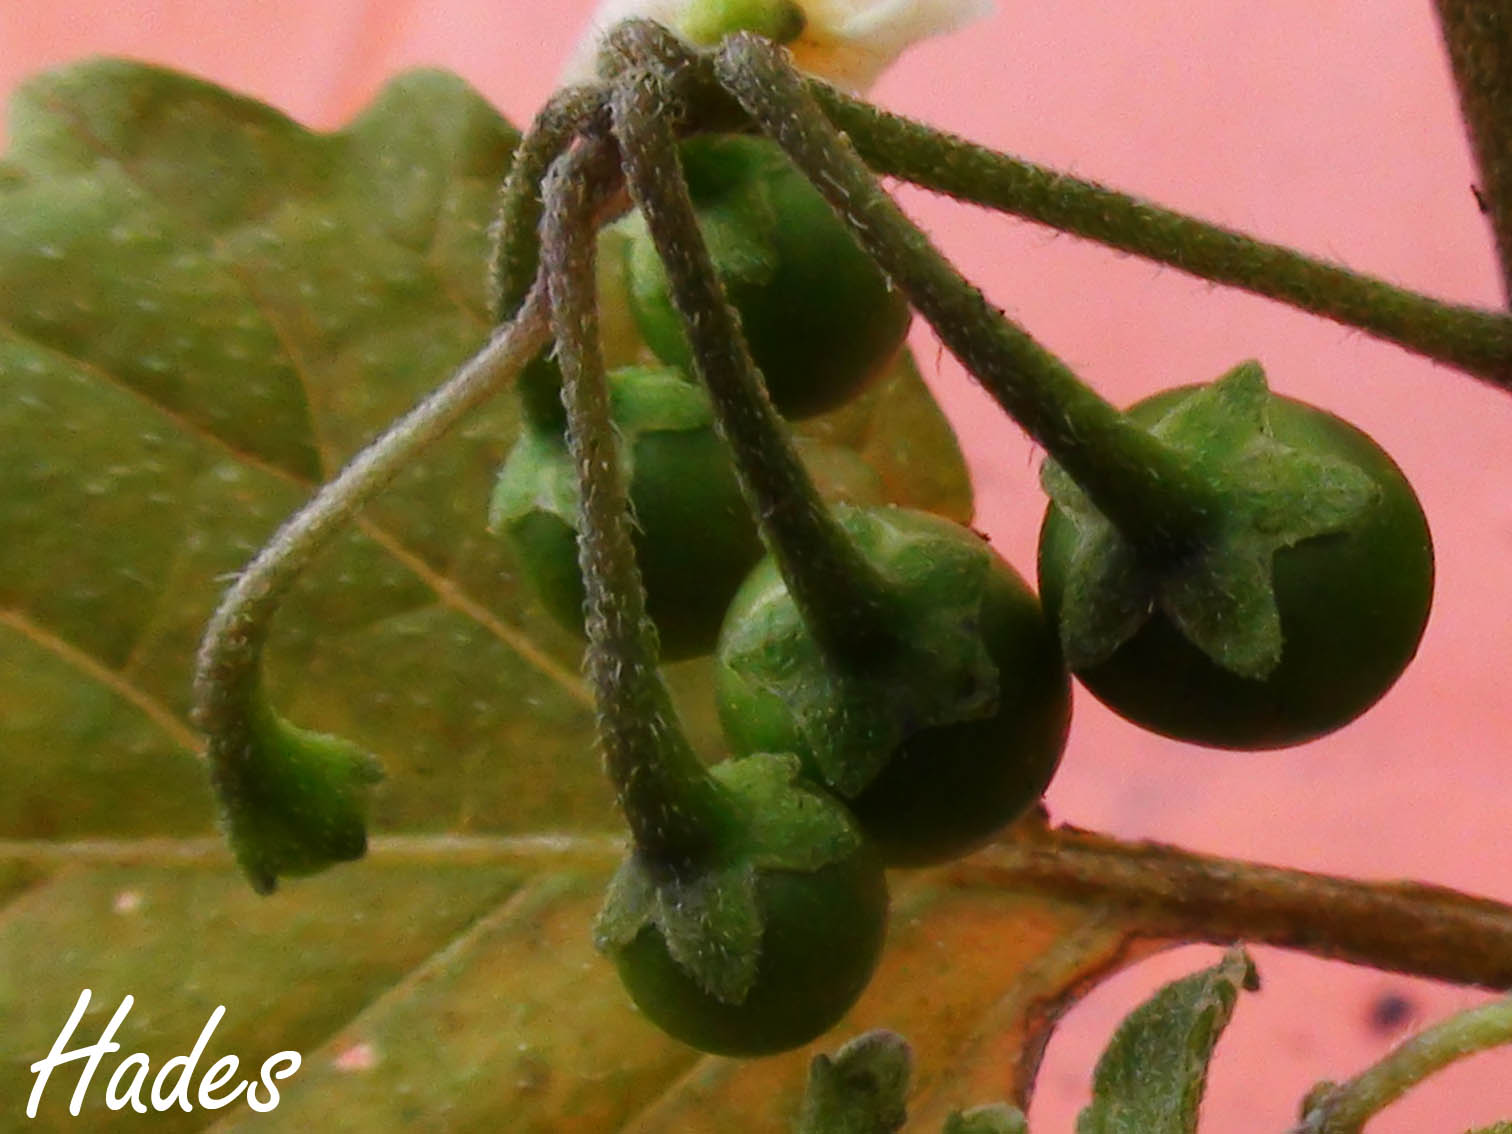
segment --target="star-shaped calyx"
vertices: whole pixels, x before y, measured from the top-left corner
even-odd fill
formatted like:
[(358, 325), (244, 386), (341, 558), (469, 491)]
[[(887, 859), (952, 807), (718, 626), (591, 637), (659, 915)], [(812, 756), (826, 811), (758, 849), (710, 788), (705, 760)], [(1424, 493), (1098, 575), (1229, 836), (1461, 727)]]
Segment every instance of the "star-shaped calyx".
[(730, 824), (716, 835), (712, 852), (694, 861), (675, 864), (660, 862), (637, 850), (628, 857), (612, 879), (593, 931), (598, 949), (610, 953), (629, 945), (647, 925), (659, 932), (671, 956), (705, 993), (727, 1004), (742, 1004), (757, 979), (767, 916), (762, 906), (760, 880), (764, 871), (781, 871), (810, 874), (862, 852), (861, 835), (846, 813), (818, 789), (799, 777), (799, 761), (793, 756), (762, 755), (722, 762), (708, 771), (729, 803)]
[[(729, 680), (740, 680), (785, 704), (821, 779), (844, 798), (854, 797), (873, 781), (904, 742), (924, 729), (992, 716), (999, 704), (1000, 676), (982, 637), (982, 610), (989, 578), (991, 550), (976, 538), (944, 540), (935, 529), (907, 524), (907, 515), (888, 509), (867, 510), (841, 507), (836, 514), (891, 590), (893, 601), (887, 615), (895, 648), (870, 660), (865, 669), (830, 657), (786, 588), (753, 587), (760, 599), (726, 624), (719, 658)], [(777, 569), (770, 559), (760, 567), (776, 581)]]
[(1281, 661), (1284, 640), (1271, 567), (1276, 553), (1304, 541), (1349, 531), (1359, 524), (1380, 497), (1380, 489), (1364, 471), (1339, 458), (1310, 453), (1279, 442), (1269, 428), (1267, 410), (1271, 397), (1261, 365), (1249, 360), (1213, 382), (1181, 395), (1149, 431), (1190, 463), (1217, 501), (1204, 528), (1170, 553), (1155, 553), (1115, 527), (1059, 466), (1047, 461), (1041, 477), (1045, 490), (1074, 526), (1077, 538), (1066, 575), (1060, 618), (1062, 645), (1072, 670), (1089, 669), (1107, 659), (1159, 611), (1180, 633), (1218, 665), (1239, 676), (1262, 681)]

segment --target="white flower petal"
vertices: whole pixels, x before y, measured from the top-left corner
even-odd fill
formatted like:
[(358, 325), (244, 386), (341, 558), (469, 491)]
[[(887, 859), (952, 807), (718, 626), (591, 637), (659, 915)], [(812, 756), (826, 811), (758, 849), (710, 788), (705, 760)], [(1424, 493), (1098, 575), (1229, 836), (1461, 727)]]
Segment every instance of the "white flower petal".
[[(797, 64), (806, 71), (853, 90), (865, 90), (908, 47), (924, 38), (948, 33), (993, 12), (993, 0), (798, 0), (808, 21), (802, 36), (790, 46)], [(705, 0), (603, 0), (564, 70), (563, 84), (593, 79), (600, 37), (616, 23), (631, 16), (642, 16), (675, 28), (681, 25), (688, 10)]]
[(602, 0), (574, 48), (564, 68), (558, 86), (566, 86), (595, 80), (600, 41), (605, 34), (621, 21), (633, 17), (646, 18), (670, 27), (677, 25), (681, 12), (691, 0)]

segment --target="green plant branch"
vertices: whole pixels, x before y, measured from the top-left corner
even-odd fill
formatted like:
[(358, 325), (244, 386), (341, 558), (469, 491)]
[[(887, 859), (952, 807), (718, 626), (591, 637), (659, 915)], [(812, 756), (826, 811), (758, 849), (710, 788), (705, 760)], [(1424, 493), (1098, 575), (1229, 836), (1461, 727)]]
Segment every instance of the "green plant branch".
[(586, 671), (596, 699), (598, 732), (609, 774), (638, 851), (660, 864), (686, 864), (706, 856), (723, 810), (717, 791), (679, 725), (669, 692), (657, 671), (657, 634), (646, 612), (646, 596), (634, 552), (627, 485), (610, 410), (607, 377), (600, 347), (595, 274), (596, 194), (605, 196), (621, 182), (615, 147), (607, 138), (592, 138), (556, 161), (545, 181), (546, 211), (542, 230), (543, 268), (551, 300), (551, 316), (563, 375), (568, 439), (578, 476), (580, 515), (578, 553), (585, 589)]
[(1157, 843), (1124, 841), (1066, 826), (1051, 828), (1034, 819), (1020, 824), (1009, 840), (989, 848), (946, 871), (957, 884), (1034, 892), (1071, 901), (1094, 903), (1121, 913), (1138, 936), (1165, 940), (1263, 944), (1303, 951), (1318, 957), (1500, 991), (1512, 988), (1512, 907), (1445, 888), (1416, 883), (1363, 881), (1203, 855)]
[(1460, 106), (1480, 179), (1476, 195), (1491, 224), (1501, 269), (1504, 297), (1512, 297), (1512, 0), (1436, 0), (1436, 9), (1459, 96)]
[(239, 575), (218, 606), (207, 627), (197, 657), (194, 684), (193, 720), (212, 739), (207, 751), (211, 760), (238, 751), (237, 745), (216, 745), (215, 737), (244, 733), (256, 699), (261, 654), (279, 604), (297, 577), (364, 504), (392, 481), (409, 463), (471, 411), (495, 393), (548, 341), (547, 308), (544, 291), (536, 288), (511, 321), (498, 329), (485, 346), (446, 382), (354, 458), (337, 477), (325, 485), (309, 503), (284, 524)]
[[(1441, 301), (1303, 254), (996, 151), (879, 109), (812, 78), (807, 89), (872, 169), (971, 203), (998, 210), (1173, 267), (1214, 282), (1243, 289), (1361, 330), (1453, 367), (1512, 391), (1512, 320), (1500, 313)], [(1512, 171), (1512, 148), (1505, 119), (1489, 142), (1498, 146), (1501, 166)], [(1467, 9), (1506, 8), (1506, 1), (1456, 0), (1453, 6)], [(1498, 106), (1506, 108), (1509, 95), (1503, 86)]]
[[(722, 434), (730, 446), (744, 491), (797, 605), (818, 639), (841, 656), (870, 662), (894, 645), (889, 589), (823, 502), (764, 386), (714, 268), (681, 171), (675, 136), (665, 118), (669, 93), (658, 76), (648, 71), (624, 71), (614, 100), (615, 120), (631, 189), (667, 273), (674, 304), (680, 313), (698, 374), (709, 390)], [(625, 41), (637, 28), (633, 23), (623, 29)]]
[(1376, 1064), (1344, 1084), (1323, 1084), (1308, 1097), (1303, 1123), (1296, 1134), (1360, 1134), (1367, 1121), (1413, 1087), (1455, 1061), (1500, 1045), (1512, 1043), (1512, 997), (1503, 998), (1457, 1014), (1406, 1040)]
[(1157, 556), (1185, 550), (1205, 533), (1211, 519), (1223, 511), (1214, 485), (1180, 454), (1135, 424), (1076, 377), (1065, 364), (1010, 321), (953, 267), (892, 200), (846, 139), (824, 115), (781, 50), (755, 36), (729, 37), (716, 57), (716, 71), (761, 127), (779, 144), (848, 225), (856, 239), (905, 292), (950, 349), (1008, 413), (1048, 451), (1128, 540)]

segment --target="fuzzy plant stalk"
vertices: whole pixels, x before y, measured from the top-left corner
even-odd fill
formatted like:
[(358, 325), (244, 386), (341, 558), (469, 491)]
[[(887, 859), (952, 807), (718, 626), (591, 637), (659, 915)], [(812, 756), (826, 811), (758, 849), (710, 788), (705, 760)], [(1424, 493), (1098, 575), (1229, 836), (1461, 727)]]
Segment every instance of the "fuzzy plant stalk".
[(1135, 425), (1076, 377), (1061, 361), (1003, 316), (936, 251), (926, 236), (910, 223), (810, 98), (799, 76), (776, 47), (754, 36), (739, 35), (728, 40), (715, 61), (720, 75), (761, 127), (767, 130), (848, 222), (861, 243), (904, 290), (946, 344), (1020, 425), (1052, 454), (1113, 521), (1159, 555), (1180, 554), (1205, 527), (1220, 504), (1207, 481), (1181, 456)]
[(1512, 102), (1512, 4), (1505, 0), (1436, 0), (1435, 6), (1459, 96), (1461, 110), (1480, 177), (1474, 196), (1490, 223), (1498, 253), (1504, 298), (1512, 298), (1512, 116), (1506, 109)]
[[(700, 379), (706, 384), (771, 555), (737, 591), (721, 632), (716, 668), (720, 713), (727, 740), (737, 752), (794, 751), (807, 771), (845, 798), (890, 865), (919, 865), (948, 859), (988, 839), (1038, 798), (1059, 760), (1069, 718), (1069, 689), (1058, 651), (1027, 586), (973, 532), (935, 517), (893, 509), (831, 511), (809, 478), (753, 361), (707, 251), (679, 164), (675, 134), (665, 112), (670, 97), (659, 60), (672, 46), (645, 52), (649, 67), (620, 74), (614, 98), (615, 122), (630, 187), (664, 268)], [(662, 31), (643, 25), (621, 31), (655, 41)]]
[(1504, 997), (1457, 1014), (1404, 1041), (1379, 1062), (1344, 1084), (1322, 1083), (1305, 1100), (1303, 1122), (1292, 1134), (1361, 1134), (1369, 1120), (1422, 1081), (1460, 1059), (1512, 1043), (1512, 997)]
[(564, 374), (569, 443), (578, 473), (582, 520), (578, 548), (586, 595), (587, 648), (583, 664), (597, 703), (598, 731), (607, 768), (637, 848), (658, 861), (687, 862), (708, 853), (712, 830), (724, 822), (724, 803), (680, 730), (667, 689), (656, 670), (659, 650), (634, 553), (625, 478), (610, 417), (607, 379), (599, 350), (590, 203), (592, 183), (607, 185), (618, 178), (610, 143), (587, 141), (561, 159), (547, 179), (555, 205), (546, 218), (545, 271), (551, 295), (552, 321)]
[[(895, 645), (891, 631), (891, 599), (884, 583), (824, 505), (766, 391), (710, 259), (680, 167), (676, 137), (666, 116), (673, 97), (658, 68), (622, 72), (613, 97), (614, 119), (630, 189), (666, 269), (676, 307), (682, 316), (699, 376), (710, 391), (722, 431), (730, 445), (753, 510), (760, 519), (766, 542), (794, 589), (795, 598), (826, 645), (844, 656), (863, 660)], [(617, 30), (615, 42), (625, 51), (639, 51), (654, 58), (676, 48), (662, 28), (640, 21), (630, 21)]]
[[(539, 229), (543, 213), (542, 182), (549, 168), (577, 136), (607, 115), (607, 90), (599, 83), (561, 89), (546, 102), (517, 148), (508, 173), (501, 186), (495, 217), (490, 230), (489, 297), (493, 321), (500, 324), (513, 316), (536, 279), (540, 264)], [(559, 366), (547, 353), (532, 358), (522, 369), (518, 380), (526, 420), (557, 433), (564, 427)]]
[(596, 944), (612, 958), (629, 993), (647, 1016), (677, 1038), (706, 1051), (744, 1055), (766, 1054), (807, 1042), (834, 1024), (865, 987), (882, 948), (888, 898), (881, 866), (845, 809), (799, 777), (797, 759), (774, 753), (704, 768), (688, 743), (657, 668), (658, 647), (636, 561), (620, 449), (610, 417), (607, 378), (599, 348), (594, 271), (595, 237), (589, 185), (618, 176), (612, 143), (590, 137), (555, 163), (547, 179), (543, 255), (565, 392), (569, 444), (577, 468), (580, 505), (579, 555), (587, 596), (587, 673), (594, 692), (605, 766), (632, 834), (632, 851), (612, 880), (595, 929)]
[(261, 687), (261, 658), (277, 609), (299, 575), (373, 496), (461, 419), (501, 389), (548, 340), (547, 302), (539, 287), (530, 293), (513, 318), (497, 330), (483, 349), (446, 382), (353, 459), (314, 499), (284, 524), (234, 581), (208, 624), (195, 664), (193, 717), (207, 737), (206, 754), (223, 824), (238, 862), (258, 892), (271, 892), (280, 875), (309, 873), (335, 862), (360, 857), (367, 846), (362, 806), (365, 790), (380, 774), (374, 758), (338, 738), (308, 732), (283, 721), (268, 704)]
[[(808, 92), (876, 174), (900, 179), (965, 202), (1010, 214), (1187, 272), (1199, 278), (1250, 292), (1363, 331), (1505, 389), (1512, 389), (1512, 320), (1500, 312), (1442, 301), (1302, 253), (983, 146), (877, 107), (811, 77), (805, 81)], [(1475, 10), (1477, 20), (1487, 6), (1472, 0), (1439, 3), (1441, 9)], [(1484, 105), (1488, 93), (1477, 86), (1478, 105)]]
[(1196, 466), (1133, 422), (1080, 380), (1066, 365), (989, 303), (906, 217), (808, 93), (804, 81), (778, 49), (758, 36), (732, 36), (716, 56), (716, 69), (757, 123), (775, 139), (850, 225), (856, 237), (906, 292), (946, 345), (1013, 419), (1049, 452), (1098, 507), (1141, 551), (1159, 558), (1179, 557), (1200, 540), (1223, 507), (1222, 496)]
[[(1042, 479), (1053, 502), (1041, 537), (1041, 594), (1060, 631), (1068, 662), (1100, 698), (1131, 720), (1172, 737), (1237, 749), (1284, 747), (1348, 724), (1384, 694), (1412, 658), (1426, 623), (1433, 576), (1431, 543), (1420, 506), (1400, 470), (1363, 434), (1319, 409), (1272, 395), (1258, 363), (1243, 363), (1209, 386), (1186, 388), (1124, 414), (1103, 400), (968, 283), (891, 199), (776, 46), (743, 33), (727, 39), (715, 57), (716, 72), (756, 121), (789, 154), (977, 380), (1053, 458)], [(1174, 699), (1220, 705), (1196, 718), (1172, 703), (1171, 688), (1185, 690)], [(1327, 578), (1340, 601), (1317, 602), (1313, 575)], [(1334, 694), (1329, 674), (1357, 670), (1361, 678)], [(1350, 585), (1372, 578), (1389, 579), (1389, 595)]]

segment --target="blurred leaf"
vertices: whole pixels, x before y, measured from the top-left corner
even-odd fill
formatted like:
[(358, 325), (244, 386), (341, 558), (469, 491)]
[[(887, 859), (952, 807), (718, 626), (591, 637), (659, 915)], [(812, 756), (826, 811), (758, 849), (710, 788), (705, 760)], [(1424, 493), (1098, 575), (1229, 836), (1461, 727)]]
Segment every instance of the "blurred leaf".
[(1166, 985), (1124, 1020), (1098, 1062), (1094, 1074), (1093, 1101), (1078, 1117), (1077, 1134), (1193, 1134), (1213, 1050), (1232, 1013), (1240, 989), (1258, 989), (1254, 965), (1242, 949), (1235, 948), (1214, 967)]
[[(203, 82), (134, 64), (100, 61), (41, 76), (16, 96), (0, 183), (0, 1013), (0, 1099), (21, 1100), (84, 987), (93, 995), (73, 1042), (93, 1040), (127, 994), (136, 1001), (116, 1040), (160, 1064), (191, 1049), (218, 1005), (227, 1009), (198, 1066), (235, 1053), (247, 1077), (279, 1050), (304, 1056), (274, 1113), (175, 1111), (152, 1117), (154, 1129), (348, 1130), (677, 1131), (785, 1128), (797, 1113), (809, 1052), (744, 1064), (697, 1056), (642, 1022), (592, 949), (589, 926), (619, 852), (578, 671), (578, 647), (524, 596), (506, 551), (483, 528), (491, 481), (518, 429), (513, 400), (502, 398), (409, 470), (319, 562), (282, 611), (266, 654), (269, 697), (293, 723), (346, 738), (383, 759), (370, 857), (260, 899), (240, 880), (220, 842), (186, 704), (193, 649), (222, 586), (315, 486), (478, 347), (487, 332), (482, 269), (494, 191), (518, 136), (459, 80), (428, 72), (398, 78), (349, 129), (323, 136)], [(1002, 1068), (1036, 1061), (1046, 1025), (1077, 988), (1130, 956), (1125, 928), (1091, 908), (985, 891), (920, 872), (896, 885), (891, 942), (878, 979), (837, 1036), (884, 1022), (907, 1032), (919, 1052), (914, 1104), (937, 1116), (1000, 1093)], [(966, 472), (944, 421), (908, 359), (854, 405), (806, 426), (804, 445), (825, 484), (855, 499), (891, 500), (970, 517)], [(109, 1130), (139, 1124), (132, 1112), (106, 1110), (107, 1057), (76, 1120), (66, 1112), (80, 1064), (58, 1069), (31, 1130)], [(704, 668), (684, 664), (673, 675), (695, 733), (715, 752)]]

